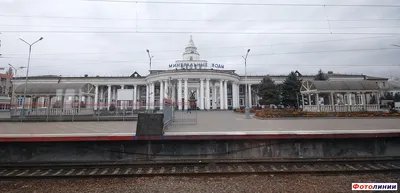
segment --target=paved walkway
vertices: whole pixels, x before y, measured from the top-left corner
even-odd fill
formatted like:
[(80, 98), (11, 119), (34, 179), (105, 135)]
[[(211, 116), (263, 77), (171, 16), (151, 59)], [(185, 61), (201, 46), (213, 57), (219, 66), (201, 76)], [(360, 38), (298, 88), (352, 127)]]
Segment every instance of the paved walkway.
[[(166, 135), (202, 135), (211, 134), (215, 135), (258, 134), (318, 134), (341, 133), (382, 133), (395, 132), (400, 133), (400, 119), (390, 119), (386, 118), (382, 119), (377, 118), (371, 119), (299, 119), (271, 120), (245, 119), (245, 115), (226, 111), (211, 111), (207, 112), (194, 112), (190, 115), (177, 113), (177, 118), (184, 119), (192, 119), (197, 117), (197, 124), (193, 124), (193, 120), (185, 124), (174, 124), (166, 130)], [(14, 123), (0, 123), (0, 136), (5, 137), (24, 135), (25, 136), (39, 134), (53, 136), (89, 136), (96, 135), (119, 136), (131, 136), (135, 135), (136, 129), (136, 121), (118, 122), (66, 122)]]

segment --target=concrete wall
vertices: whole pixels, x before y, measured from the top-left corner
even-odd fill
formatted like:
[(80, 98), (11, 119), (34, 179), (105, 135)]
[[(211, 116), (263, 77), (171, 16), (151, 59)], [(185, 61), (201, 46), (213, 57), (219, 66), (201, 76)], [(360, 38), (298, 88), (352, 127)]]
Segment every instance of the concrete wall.
[(400, 156), (400, 142), (399, 138), (381, 138), (379, 139), (341, 139), (319, 140), (256, 140), (246, 141), (242, 140), (218, 141), (153, 141), (149, 143), (148, 141), (122, 141), (72, 142), (30, 143), (0, 143), (0, 162), (42, 162), (51, 161), (55, 162), (96, 161), (124, 161), (133, 162), (137, 160), (157, 159), (161, 160), (170, 159), (239, 159), (262, 158), (295, 158), (340, 157), (375, 156)]

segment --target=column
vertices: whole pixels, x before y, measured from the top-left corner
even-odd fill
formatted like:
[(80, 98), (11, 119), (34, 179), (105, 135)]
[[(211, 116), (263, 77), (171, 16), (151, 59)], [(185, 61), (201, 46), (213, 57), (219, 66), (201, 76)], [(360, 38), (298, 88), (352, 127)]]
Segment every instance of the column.
[(200, 105), (200, 92), (199, 94), (200, 90), (198, 86), (196, 89), (196, 106), (200, 108), (201, 110)]
[(223, 90), (223, 80), (220, 80), (219, 88), (220, 98), (220, 110), (224, 109), (224, 102), (223, 97), (224, 99)]
[(236, 91), (237, 93), (236, 86), (236, 82), (233, 82), (232, 85), (232, 108), (237, 108), (237, 96)]
[(312, 94), (308, 93), (308, 105), (312, 105), (311, 100), (311, 95)]
[[(119, 108), (124, 109), (125, 109), (125, 101), (120, 101), (121, 107)], [(124, 85), (121, 85), (121, 89), (123, 90), (124, 89)]]
[(228, 107), (228, 100), (227, 89), (227, 85), (228, 81), (226, 79), (224, 82), (224, 109), (226, 109), (227, 111)]
[(302, 107), (304, 110), (304, 96), (305, 95), (301, 94), (302, 98)]
[(99, 86), (97, 85), (95, 85), (95, 93), (94, 106), (94, 110), (97, 110), (98, 108), (98, 100), (99, 90)]
[(146, 110), (150, 109), (149, 108), (149, 104), (151, 103), (149, 103), (150, 99), (149, 98), (149, 93), (150, 87), (149, 89), (149, 84), (146, 84)]
[(100, 105), (100, 109), (103, 109), (104, 101), (104, 92), (103, 87), (100, 87), (100, 102), (101, 100)]
[(216, 103), (217, 99), (217, 94), (216, 83), (214, 80), (213, 86), (213, 90), (212, 94), (213, 92), (212, 97), (213, 97), (212, 100), (213, 101), (212, 104), (212, 108), (214, 111), (217, 107)]
[(252, 89), (251, 88), (252, 84), (248, 84), (248, 96), (249, 94), (248, 98), (249, 102), (248, 101), (249, 107), (250, 108), (252, 108), (252, 91), (251, 93)]
[(164, 91), (165, 95), (164, 93), (164, 98), (169, 98), (170, 97), (169, 94), (170, 96), (168, 85), (168, 80), (165, 80), (164, 85)]
[(184, 109), (187, 110), (189, 105), (188, 96), (188, 79), (184, 79), (184, 104), (185, 102), (184, 107)]
[(174, 105), (176, 102), (176, 86), (174, 85), (172, 85), (172, 101)]
[(315, 99), (317, 106), (317, 111), (320, 112), (320, 106), (319, 97), (319, 93), (316, 93), (316, 99)]
[(376, 94), (375, 92), (375, 96), (377, 104), (377, 109), (379, 112), (380, 108), (380, 101), (379, 103), (380, 97), (378, 91)]
[(182, 111), (182, 79), (178, 79), (178, 97), (177, 102), (179, 106), (178, 106), (180, 111), (181, 109)]
[(210, 108), (210, 79), (206, 79), (206, 90), (205, 94), (206, 94), (205, 101), (206, 105), (205, 103), (205, 107), (208, 111)]
[(150, 101), (150, 105), (151, 109), (154, 109), (155, 105), (155, 84), (153, 81), (151, 84), (150, 96), (151, 100)]
[(203, 110), (205, 109), (204, 94), (204, 79), (200, 79), (200, 109)]
[(136, 110), (137, 108), (137, 102), (138, 104), (137, 99), (137, 85), (132, 85), (134, 86), (134, 90), (133, 95), (134, 93), (133, 102), (133, 109)]
[(160, 87), (159, 91), (160, 89), (159, 104), (159, 109), (162, 110), (163, 108), (163, 102), (165, 90), (164, 87), (164, 81), (162, 80), (160, 80)]
[[(111, 85), (107, 85), (108, 89), (107, 94), (108, 94), (107, 109), (110, 110), (111, 100), (111, 93), (112, 95), (111, 90)], [(79, 107), (80, 105), (80, 100), (82, 99), (79, 99)]]

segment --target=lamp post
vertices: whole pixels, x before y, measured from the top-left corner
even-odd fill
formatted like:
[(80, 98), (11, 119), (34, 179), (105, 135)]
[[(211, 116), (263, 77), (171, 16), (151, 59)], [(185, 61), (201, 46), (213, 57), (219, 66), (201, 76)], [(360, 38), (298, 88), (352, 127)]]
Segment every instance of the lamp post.
[(145, 50), (147, 51), (150, 62), (149, 64), (150, 68), (150, 72), (151, 71), (152, 59), (154, 56), (151, 56), (150, 53), (149, 49)]
[(27, 68), (26, 73), (25, 81), (25, 85), (23, 99), (21, 114), (21, 122), (22, 120), (24, 115), (24, 111), (26, 95), (27, 86), (29, 71), (30, 60), (32, 47), (33, 45), (42, 40), (43, 40), (43, 37), (40, 38), (36, 41), (32, 43), (31, 44), (24, 40), (25, 39), (19, 38), (19, 39), (28, 45), (29, 45), (29, 52)]
[[(17, 68), (12, 65), (9, 63), (7, 64), (15, 71), (14, 76), (15, 77), (17, 77), (17, 73), (19, 69), (23, 69), (27, 67), (21, 66), (22, 67), (17, 67)], [(15, 88), (13, 85), (12, 90), (13, 88), (12, 93), (12, 99), (14, 99), (15, 95)]]
[(244, 58), (245, 64), (245, 105), (246, 105), (245, 109), (246, 119), (251, 119), (249, 109), (249, 102), (248, 91), (247, 74), (247, 57), (250, 51), (250, 49), (248, 49), (246, 55), (247, 56), (241, 56)]

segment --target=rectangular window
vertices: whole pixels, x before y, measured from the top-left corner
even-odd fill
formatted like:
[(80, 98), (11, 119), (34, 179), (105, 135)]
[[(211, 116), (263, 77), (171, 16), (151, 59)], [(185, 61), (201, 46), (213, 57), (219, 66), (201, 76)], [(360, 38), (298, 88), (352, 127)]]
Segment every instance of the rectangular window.
[(240, 98), (239, 100), (240, 106), (243, 106), (244, 105), (244, 101), (243, 98)]
[(242, 93), (244, 92), (244, 87), (242, 86), (239, 87), (239, 92)]
[(232, 105), (231, 100), (231, 98), (228, 98), (228, 106), (231, 106)]

